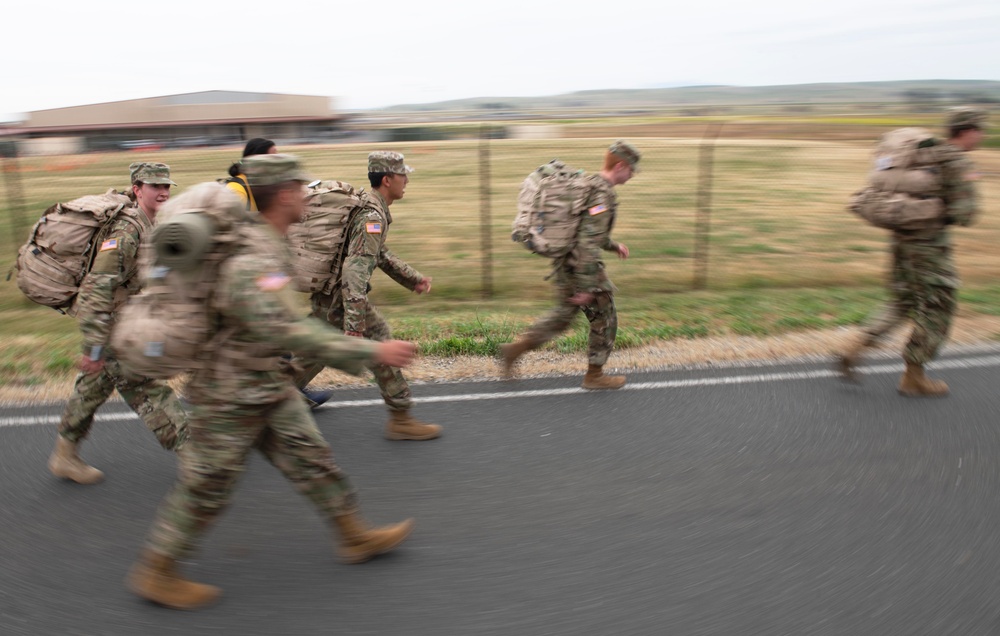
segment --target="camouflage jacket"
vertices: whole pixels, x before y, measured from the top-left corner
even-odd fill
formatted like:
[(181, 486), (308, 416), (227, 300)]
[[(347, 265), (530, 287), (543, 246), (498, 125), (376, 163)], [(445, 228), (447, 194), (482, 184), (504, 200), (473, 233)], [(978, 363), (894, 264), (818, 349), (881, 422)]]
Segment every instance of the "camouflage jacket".
[(619, 249), (619, 244), (610, 238), (617, 212), (617, 197), (613, 186), (599, 174), (591, 174), (586, 177), (590, 192), (581, 219), (575, 247), (566, 257), (556, 260), (557, 267), (565, 268), (570, 276), (576, 291), (614, 291), (614, 287), (607, 276), (601, 250), (615, 252)]
[(893, 232), (893, 252), (897, 257), (893, 267), (907, 269), (919, 269), (918, 274), (926, 283), (956, 288), (961, 285), (953, 262), (950, 229), (950, 225), (970, 226), (976, 221), (980, 212), (976, 182), (977, 177), (974, 166), (967, 152), (956, 146), (946, 142), (938, 146), (941, 177), (941, 197), (946, 207), (946, 218), (939, 227), (926, 230), (906, 232), (900, 231)]
[(286, 242), (264, 221), (247, 228), (248, 240), (244, 250), (226, 260), (220, 268), (214, 303), (219, 329), (210, 364), (192, 376), (187, 389), (188, 398), (195, 404), (268, 404), (288, 397), (295, 392), (285, 354), (292, 352), (354, 374), (360, 374), (373, 357), (376, 344), (366, 340), (347, 337), (318, 319), (301, 316), (301, 307), (289, 284), (289, 254)]
[(371, 276), (376, 266), (401, 285), (412, 291), (423, 278), (419, 272), (391, 252), (384, 244), (392, 220), (388, 205), (378, 191), (374, 189), (369, 196), (369, 203), (352, 218), (345, 237), (346, 248), (339, 286), (343, 296), (344, 308), (344, 331), (364, 333), (367, 320), (368, 294)]
[(134, 207), (122, 211), (134, 221), (126, 220), (120, 217), (113, 223), (106, 237), (98, 249), (91, 268), (82, 281), (73, 309), (83, 336), (83, 350), (89, 352), (92, 347), (105, 347), (109, 341), (116, 313), (130, 296), (140, 292), (139, 261), (144, 238), (152, 227), (152, 222), (141, 209)]

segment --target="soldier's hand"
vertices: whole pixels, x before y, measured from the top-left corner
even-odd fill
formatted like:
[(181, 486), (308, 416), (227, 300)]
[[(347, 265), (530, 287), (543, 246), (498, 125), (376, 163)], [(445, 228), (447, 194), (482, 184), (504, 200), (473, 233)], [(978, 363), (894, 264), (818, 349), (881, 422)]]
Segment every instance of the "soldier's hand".
[(626, 260), (629, 256), (629, 249), (625, 244), (619, 243), (618, 246), (617, 252), (621, 260)]
[(425, 277), (415, 286), (414, 291), (419, 294), (428, 293), (430, 292), (432, 279), (431, 277)]
[(595, 294), (588, 292), (579, 292), (570, 297), (569, 302), (574, 305), (581, 306), (586, 306), (592, 304), (595, 298)]
[(407, 341), (393, 340), (378, 343), (375, 355), (375, 362), (384, 365), (400, 368), (408, 366), (412, 363), (416, 350), (416, 345)]
[(104, 359), (93, 360), (87, 356), (81, 356), (78, 366), (81, 371), (90, 374), (98, 372), (102, 370), (104, 366)]

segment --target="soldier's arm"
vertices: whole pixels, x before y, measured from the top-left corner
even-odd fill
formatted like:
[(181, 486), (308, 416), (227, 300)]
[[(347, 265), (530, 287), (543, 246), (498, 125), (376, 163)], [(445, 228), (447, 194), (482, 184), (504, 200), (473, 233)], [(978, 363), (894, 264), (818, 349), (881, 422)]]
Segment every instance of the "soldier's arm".
[(361, 374), (365, 364), (375, 359), (377, 343), (362, 339), (347, 337), (329, 325), (315, 318), (301, 316), (288, 276), (278, 263), (261, 262), (260, 256), (247, 254), (231, 258), (224, 266), (220, 276), (222, 301), (226, 313), (240, 322), (255, 341), (274, 343), (280, 348), (353, 374)]
[(100, 357), (109, 340), (112, 327), (116, 293), (119, 287), (134, 284), (138, 267), (137, 258), (139, 243), (138, 237), (127, 230), (119, 230), (111, 233), (98, 249), (93, 265), (81, 284), (76, 307), (78, 323), (83, 337), (84, 355), (92, 357)]
[(393, 280), (411, 291), (425, 278), (419, 272), (393, 253), (383, 245), (377, 262), (380, 269), (384, 272)]
[(363, 333), (366, 327), (367, 315), (367, 296), (370, 280), (383, 247), (383, 233), (386, 227), (385, 218), (377, 211), (368, 209), (357, 215), (348, 229), (347, 246), (345, 257), (341, 272), (341, 279), (344, 308), (344, 332)]
[(980, 211), (975, 169), (971, 161), (966, 157), (966, 153), (959, 149), (946, 146), (948, 152), (941, 166), (943, 196), (942, 197), (947, 209), (948, 218), (951, 223), (963, 226), (969, 226), (977, 220)]

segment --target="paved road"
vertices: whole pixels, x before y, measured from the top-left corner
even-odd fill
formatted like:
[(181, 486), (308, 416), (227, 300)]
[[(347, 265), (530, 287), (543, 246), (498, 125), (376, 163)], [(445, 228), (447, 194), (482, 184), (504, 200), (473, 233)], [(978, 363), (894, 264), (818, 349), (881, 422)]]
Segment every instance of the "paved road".
[(318, 411), (319, 424), (360, 489), (365, 515), (378, 523), (415, 515), (418, 529), (400, 551), (359, 567), (337, 563), (324, 524), (273, 468), (255, 456), (231, 507), (185, 572), (225, 589), (221, 604), (195, 613), (167, 611), (130, 596), (121, 583), (160, 500), (173, 481), (174, 462), (136, 420), (110, 408), (83, 450), (89, 460), (108, 474), (103, 485), (84, 487), (55, 480), (44, 469), (59, 408), (0, 410), (0, 634), (121, 635), (129, 634), (572, 635), (980, 635), (1000, 633), (1000, 426), (997, 409), (1000, 357), (994, 350), (948, 357), (936, 364), (935, 375), (952, 383), (953, 397), (940, 400), (903, 399), (893, 390), (901, 365), (889, 360), (872, 363), (860, 388), (840, 383), (821, 365), (797, 364), (632, 374), (628, 390), (603, 394), (578, 391), (575, 378), (419, 386), (417, 415), (447, 425), (445, 438), (429, 443), (389, 443), (379, 437), (384, 414), (374, 389), (343, 393), (339, 406)]

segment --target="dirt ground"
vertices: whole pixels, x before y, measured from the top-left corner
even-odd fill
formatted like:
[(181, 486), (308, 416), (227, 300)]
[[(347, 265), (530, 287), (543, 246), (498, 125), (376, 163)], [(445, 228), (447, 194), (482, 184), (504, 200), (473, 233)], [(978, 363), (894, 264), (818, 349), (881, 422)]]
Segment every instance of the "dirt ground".
[[(612, 354), (605, 372), (626, 373), (631, 370), (649, 370), (705, 366), (721, 366), (783, 360), (826, 360), (848, 345), (857, 334), (857, 329), (834, 329), (819, 331), (801, 332), (763, 338), (733, 336), (667, 341), (647, 346), (616, 351)], [(497, 379), (501, 370), (495, 359), (468, 356), (449, 358), (420, 357), (404, 374), (412, 384)], [(584, 374), (587, 360), (582, 354), (565, 355), (552, 351), (545, 350), (526, 353), (516, 368), (517, 377), (539, 377)], [(959, 314), (946, 349), (974, 345), (999, 345), (1000, 317), (978, 315), (964, 316)], [(56, 402), (67, 399), (72, 389), (72, 378), (61, 378), (48, 383), (31, 386), (0, 386), (0, 404), (9, 405)], [(374, 384), (370, 374), (359, 378), (328, 369), (318, 376), (313, 386), (356, 387)], [(878, 349), (871, 356), (897, 357), (909, 332), (901, 328)], [(419, 388), (414, 392), (419, 399)]]

